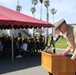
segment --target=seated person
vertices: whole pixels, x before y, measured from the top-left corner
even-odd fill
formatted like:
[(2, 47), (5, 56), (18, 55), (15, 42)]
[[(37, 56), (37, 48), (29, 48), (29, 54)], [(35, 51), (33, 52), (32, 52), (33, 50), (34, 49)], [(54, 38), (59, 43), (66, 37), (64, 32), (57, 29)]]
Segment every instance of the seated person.
[(3, 46), (1, 42), (1, 39), (0, 42), (0, 51), (4, 50), (3, 49)]
[(28, 45), (27, 44), (26, 40), (23, 40), (23, 44), (21, 46), (21, 52), (23, 57), (26, 56), (27, 50)]
[(14, 50), (15, 48), (15, 52), (14, 53), (16, 54), (14, 54), (16, 58), (21, 58), (22, 57), (21, 54), (21, 47), (18, 40), (16, 40), (14, 46), (15, 44)]
[(29, 52), (29, 56), (35, 55), (35, 40), (32, 38), (29, 39), (28, 48)]
[(2, 56), (3, 48), (3, 46), (0, 39), (0, 56)]

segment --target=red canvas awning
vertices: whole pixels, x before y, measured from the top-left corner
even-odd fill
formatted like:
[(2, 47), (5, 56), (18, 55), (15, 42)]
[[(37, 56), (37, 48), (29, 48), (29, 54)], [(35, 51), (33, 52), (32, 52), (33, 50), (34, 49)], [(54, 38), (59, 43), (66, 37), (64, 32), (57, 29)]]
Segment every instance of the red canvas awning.
[(0, 5), (0, 29), (7, 29), (12, 28), (12, 25), (14, 29), (15, 27), (15, 29), (18, 28), (30, 28), (35, 27), (33, 28), (41, 27), (39, 28), (43, 27), (45, 28), (46, 27), (51, 28), (49, 27), (53, 27), (53, 25), (47, 22), (43, 21), (40, 20), (26, 15), (18, 12), (5, 7)]

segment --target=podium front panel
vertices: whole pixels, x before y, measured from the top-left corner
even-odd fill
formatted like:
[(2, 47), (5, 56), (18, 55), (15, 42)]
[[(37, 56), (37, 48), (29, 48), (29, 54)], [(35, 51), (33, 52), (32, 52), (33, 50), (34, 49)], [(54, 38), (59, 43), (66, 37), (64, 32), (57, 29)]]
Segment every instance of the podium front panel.
[(76, 72), (75, 63), (76, 65), (75, 61), (67, 57), (62, 55), (58, 55), (54, 53), (48, 52), (42, 52), (41, 57), (41, 64), (43, 68), (44, 68), (51, 73), (67, 73)]

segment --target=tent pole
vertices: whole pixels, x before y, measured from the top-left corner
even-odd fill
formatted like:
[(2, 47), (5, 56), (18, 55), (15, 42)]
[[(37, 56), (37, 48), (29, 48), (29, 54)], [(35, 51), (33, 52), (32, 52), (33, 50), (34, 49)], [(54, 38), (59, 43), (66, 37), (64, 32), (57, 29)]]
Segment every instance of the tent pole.
[(14, 61), (14, 56), (13, 45), (13, 36), (14, 32), (13, 25), (12, 26), (12, 61)]

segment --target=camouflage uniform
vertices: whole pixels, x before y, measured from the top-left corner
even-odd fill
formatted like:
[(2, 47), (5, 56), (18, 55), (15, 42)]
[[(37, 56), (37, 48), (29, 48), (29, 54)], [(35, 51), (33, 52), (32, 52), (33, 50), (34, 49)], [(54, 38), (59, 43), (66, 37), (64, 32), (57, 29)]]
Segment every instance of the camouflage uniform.
[(74, 51), (76, 47), (76, 27), (74, 27), (70, 25), (68, 25), (69, 29), (70, 30), (66, 33), (67, 45), (70, 46), (72, 52), (74, 53)]

